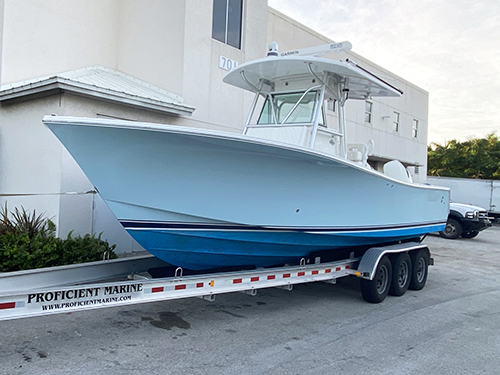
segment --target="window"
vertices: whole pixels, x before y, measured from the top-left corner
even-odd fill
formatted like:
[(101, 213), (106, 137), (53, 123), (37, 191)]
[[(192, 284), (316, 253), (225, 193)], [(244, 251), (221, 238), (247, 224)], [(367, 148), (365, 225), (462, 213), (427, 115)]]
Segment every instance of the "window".
[[(278, 124), (287, 123), (287, 124), (298, 123), (312, 123), (314, 120), (313, 116), (318, 93), (315, 91), (311, 91), (305, 94), (299, 93), (276, 94), (272, 95), (272, 104), (268, 96), (265, 103), (257, 123), (260, 124), (273, 124), (275, 119)], [(319, 123), (324, 125), (324, 120), (320, 117)]]
[(399, 131), (400, 113), (396, 112), (394, 112), (393, 129), (395, 132), (399, 132)]
[(372, 123), (372, 111), (373, 103), (368, 101), (366, 101), (365, 104), (365, 122), (368, 123)]
[(241, 48), (241, 35), (242, 13), (242, 6), (243, 0), (213, 0), (213, 14), (212, 37), (215, 39), (239, 49)]
[(412, 131), (412, 137), (417, 138), (418, 134), (418, 120), (414, 119), (413, 118)]

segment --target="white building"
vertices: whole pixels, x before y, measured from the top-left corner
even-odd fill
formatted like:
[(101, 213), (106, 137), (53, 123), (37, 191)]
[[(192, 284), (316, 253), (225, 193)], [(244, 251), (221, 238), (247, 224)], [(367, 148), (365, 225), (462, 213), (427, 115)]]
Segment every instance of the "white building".
[[(266, 0), (22, 0), (0, 0), (0, 203), (7, 201), (11, 209), (19, 206), (45, 213), (55, 221), (61, 237), (73, 229), (75, 233), (104, 232), (103, 237), (119, 245), (119, 251), (128, 251), (138, 248), (121, 228), (97, 195), (92, 193), (92, 185), (59, 142), (41, 123), (42, 116), (53, 113), (70, 116), (107, 117), (208, 128), (241, 133), (253, 95), (223, 83), (222, 79), (230, 65), (264, 57), (270, 41), (277, 41), (282, 51), (334, 42), (269, 7)], [(378, 170), (387, 160), (398, 159), (408, 166), (417, 182), (426, 177), (427, 148), (428, 93), (352, 52), (333, 56), (341, 59), (350, 58), (405, 92), (401, 98), (385, 98), (366, 101), (351, 101), (347, 106), (347, 136), (350, 143), (365, 143), (372, 138), (376, 145), (369, 161)]]

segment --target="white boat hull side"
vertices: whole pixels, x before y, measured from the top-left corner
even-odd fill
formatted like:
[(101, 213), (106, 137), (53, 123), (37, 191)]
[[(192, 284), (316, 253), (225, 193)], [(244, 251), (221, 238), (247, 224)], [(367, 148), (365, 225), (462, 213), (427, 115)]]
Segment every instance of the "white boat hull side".
[[(302, 246), (300, 233), (323, 238), (321, 247), (335, 248), (346, 241), (337, 241), (341, 237), (363, 238), (363, 244), (380, 243), (413, 237), (444, 228), (448, 212), (449, 192), (445, 189), (402, 183), (336, 158), (313, 151), (239, 136), (185, 128), (91, 119), (46, 118), (45, 123), (64, 144), (121, 222), (161, 222), (164, 228), (155, 228), (156, 233), (165, 232), (165, 240), (161, 252), (168, 252), (171, 235), (189, 237), (180, 225), (172, 230), (170, 223), (185, 224), (185, 230), (192, 234), (190, 225), (200, 223), (238, 225), (288, 231), (286, 244), (295, 241), (298, 247)], [(239, 237), (229, 238), (225, 229), (223, 238), (239, 243), (248, 242), (259, 243), (257, 232), (247, 241)], [(214, 231), (198, 232), (195, 237), (213, 238)], [(129, 226), (128, 231), (138, 239), (137, 231), (141, 230)], [(142, 239), (143, 246), (149, 251), (153, 252)], [(332, 238), (323, 244), (325, 237)]]

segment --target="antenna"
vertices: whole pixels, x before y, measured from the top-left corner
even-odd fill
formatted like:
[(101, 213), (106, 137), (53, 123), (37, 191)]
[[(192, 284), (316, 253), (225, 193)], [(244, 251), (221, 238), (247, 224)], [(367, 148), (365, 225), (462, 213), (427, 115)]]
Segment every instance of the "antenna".
[[(294, 56), (315, 56), (319, 57), (329, 53), (336, 52), (348, 51), (352, 49), (352, 44), (347, 41), (343, 41), (345, 42), (328, 44), (318, 46), (288, 51), (279, 53), (279, 57)], [(272, 52), (278, 52), (273, 50)]]
[(279, 47), (277, 42), (273, 41), (274, 42), (271, 42), (268, 49), (268, 53), (267, 56), (278, 56), (278, 51)]

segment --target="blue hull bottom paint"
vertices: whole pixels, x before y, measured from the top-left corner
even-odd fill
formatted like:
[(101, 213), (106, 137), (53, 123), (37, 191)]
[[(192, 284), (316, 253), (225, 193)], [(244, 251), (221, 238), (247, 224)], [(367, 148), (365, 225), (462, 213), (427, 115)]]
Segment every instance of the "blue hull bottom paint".
[(199, 224), (176, 224), (155, 222), (121, 221), (122, 225), (135, 240), (152, 254), (168, 263), (192, 270), (204, 270), (225, 267), (249, 266), (264, 267), (298, 263), (301, 258), (306, 258), (312, 253), (371, 246), (417, 238), (426, 233), (442, 230), (443, 223), (413, 226), (404, 226), (387, 228), (327, 229), (308, 228), (298, 229), (285, 229), (239, 226), (219, 226)]

